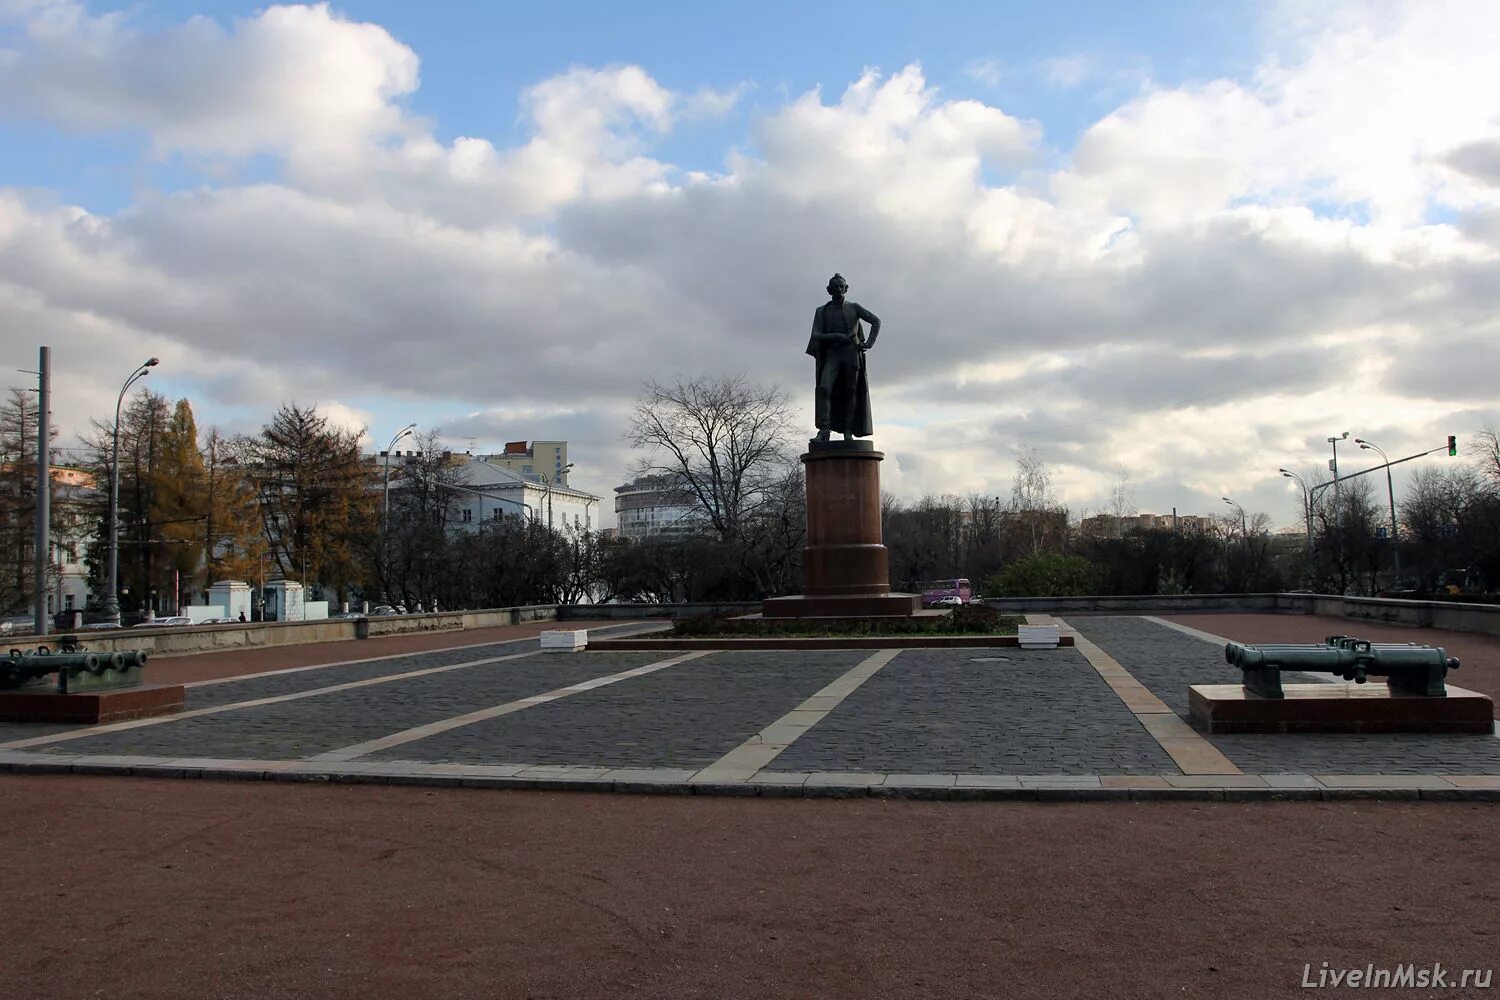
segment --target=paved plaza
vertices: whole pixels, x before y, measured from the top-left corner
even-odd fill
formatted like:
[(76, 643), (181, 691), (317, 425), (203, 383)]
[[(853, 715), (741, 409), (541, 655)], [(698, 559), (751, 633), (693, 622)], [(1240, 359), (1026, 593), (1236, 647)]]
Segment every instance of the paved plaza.
[[(353, 658), (365, 644), (339, 644), (323, 663), (276, 669), (276, 650), (260, 650), (255, 673), (190, 682), (186, 710), (175, 716), (90, 727), (0, 724), (0, 768), (22, 771), (276, 778), (759, 795), (883, 795), (933, 798), (1336, 797), (1378, 793), (1398, 797), (1500, 797), (1500, 739), (1493, 736), (1335, 735), (1203, 736), (1185, 723), (1188, 685), (1230, 681), (1219, 634), (1153, 617), (1077, 617), (1060, 622), (1078, 645), (1047, 650), (965, 649), (540, 653), (532, 636)], [(192, 660), (210, 666), (216, 653), (153, 664), (164, 673)], [(1263, 615), (1214, 627), (1275, 627)], [(628, 624), (590, 632), (604, 637), (642, 628)], [(1413, 641), (1440, 643), (1442, 635), (1407, 630)], [(1491, 676), (1477, 663), (1455, 682)]]

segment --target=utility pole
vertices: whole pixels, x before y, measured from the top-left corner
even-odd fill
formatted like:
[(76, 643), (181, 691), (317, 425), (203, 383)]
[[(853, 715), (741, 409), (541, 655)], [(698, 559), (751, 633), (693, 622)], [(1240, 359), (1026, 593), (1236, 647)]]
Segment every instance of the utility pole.
[(1334, 494), (1334, 501), (1338, 525), (1342, 529), (1343, 519), (1343, 512), (1339, 502), (1339, 476), (1337, 462), (1337, 445), (1340, 440), (1346, 440), (1349, 436), (1349, 432), (1345, 430), (1340, 437), (1330, 437), (1326, 440), (1332, 445), (1333, 453), (1333, 458), (1329, 465), (1330, 471), (1334, 474), (1332, 483)]
[(1382, 459), (1386, 473), (1387, 479), (1391, 526), (1391, 541), (1393, 560), (1393, 570), (1394, 576), (1393, 583), (1398, 584), (1401, 577), (1401, 570), (1399, 546), (1398, 527), (1390, 460), (1380, 447), (1367, 440), (1355, 438), (1356, 442), (1363, 449), (1376, 451)]
[(34, 627), (35, 635), (42, 636), (48, 635), (48, 616), (46, 604), (50, 563), (50, 451), (49, 447), (50, 363), (50, 348), (42, 345), (39, 349), (38, 389), (39, 397), (37, 480), (35, 573), (36, 574)]

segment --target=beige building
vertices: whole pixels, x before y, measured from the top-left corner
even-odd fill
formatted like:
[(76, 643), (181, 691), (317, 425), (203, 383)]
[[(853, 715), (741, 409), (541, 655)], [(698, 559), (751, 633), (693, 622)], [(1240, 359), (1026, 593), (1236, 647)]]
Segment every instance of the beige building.
[(539, 476), (562, 487), (568, 486), (567, 474), (567, 441), (538, 441), (507, 442), (502, 453), (480, 456), (482, 460), (493, 466), (506, 469), (524, 476)]

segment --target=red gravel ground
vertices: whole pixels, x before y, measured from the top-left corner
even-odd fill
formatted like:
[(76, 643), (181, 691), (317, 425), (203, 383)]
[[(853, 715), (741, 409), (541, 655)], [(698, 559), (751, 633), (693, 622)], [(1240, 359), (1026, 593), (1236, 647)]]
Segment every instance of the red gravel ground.
[(563, 623), (540, 621), (508, 626), (390, 636), (361, 640), (350, 640), (256, 648), (234, 648), (201, 653), (153, 657), (146, 668), (148, 681), (155, 684), (179, 684), (298, 667), (504, 641), (537, 636), (543, 631), (558, 629), (582, 629), (627, 623), (619, 621), (570, 621)]
[(1331, 635), (1350, 635), (1375, 641), (1410, 642), (1441, 647), (1461, 661), (1461, 669), (1448, 675), (1448, 684), (1489, 695), (1494, 701), (1500, 718), (1500, 636), (1392, 625), (1338, 617), (1266, 614), (1193, 614), (1160, 617), (1240, 642), (1255, 643), (1284, 642), (1321, 642)]
[(1495, 878), (1500, 808), (1460, 803), (949, 803), (728, 799), (75, 777), (0, 776), (0, 846), (8, 862), (0, 887), (0, 994), (19, 1000), (90, 997), (207, 1000), (211, 998), (693, 998), (1056, 998), (1271, 997), (1300, 995), (1304, 965), (1344, 968), (1402, 961), (1462, 968), (1500, 965), (1500, 879)]

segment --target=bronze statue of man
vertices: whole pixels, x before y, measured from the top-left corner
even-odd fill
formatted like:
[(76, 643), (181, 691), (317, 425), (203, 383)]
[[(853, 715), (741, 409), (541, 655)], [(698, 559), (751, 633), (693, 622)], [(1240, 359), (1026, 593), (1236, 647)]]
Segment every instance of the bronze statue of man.
[[(828, 441), (831, 430), (841, 432), (845, 439), (872, 436), (873, 430), (864, 353), (874, 347), (880, 328), (880, 319), (859, 304), (845, 300), (849, 285), (837, 272), (826, 286), (832, 301), (816, 309), (806, 353), (814, 357), (816, 363), (815, 418), (818, 431), (815, 441)], [(869, 333), (866, 339), (861, 321), (869, 322)]]

